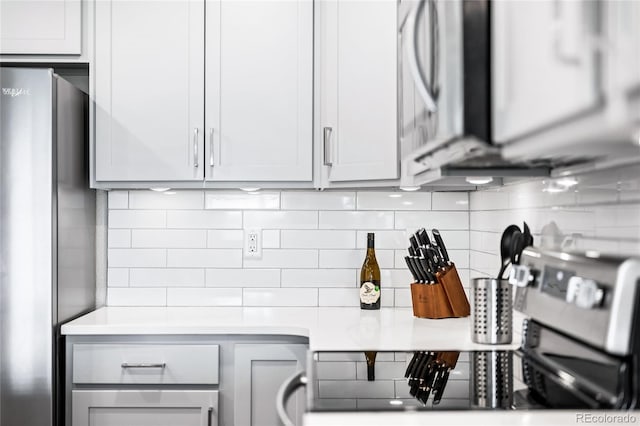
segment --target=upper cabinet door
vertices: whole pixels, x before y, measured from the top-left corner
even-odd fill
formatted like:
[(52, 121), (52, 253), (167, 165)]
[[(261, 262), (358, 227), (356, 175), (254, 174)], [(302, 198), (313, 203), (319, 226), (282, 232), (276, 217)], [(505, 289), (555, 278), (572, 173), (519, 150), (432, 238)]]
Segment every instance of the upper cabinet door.
[(179, 181), (202, 180), (204, 175), (203, 154), (204, 128), (204, 1), (189, 0), (179, 1), (134, 1), (102, 0), (95, 3), (96, 23), (95, 83), (96, 127), (95, 173), (97, 181)]
[(494, 138), (497, 143), (505, 143), (589, 112), (597, 108), (602, 94), (597, 49), (594, 42), (598, 37), (598, 2), (586, 0), (568, 1), (506, 1), (492, 2), (493, 96), (493, 127)]
[(321, 0), (320, 5), (320, 29), (321, 33), (319, 58), (320, 66), (320, 136), (323, 147), (323, 164), (328, 167), (328, 180), (333, 182), (396, 179), (398, 175), (397, 86), (397, 0)]
[(313, 0), (253, 1), (209, 0), (207, 4), (206, 93), (206, 179), (220, 181), (310, 181), (312, 177), (313, 9)]
[(60, 0), (56, 1), (46, 0), (33, 1), (13, 0), (0, 0), (0, 54), (26, 54), (81, 55), (81, 0)]

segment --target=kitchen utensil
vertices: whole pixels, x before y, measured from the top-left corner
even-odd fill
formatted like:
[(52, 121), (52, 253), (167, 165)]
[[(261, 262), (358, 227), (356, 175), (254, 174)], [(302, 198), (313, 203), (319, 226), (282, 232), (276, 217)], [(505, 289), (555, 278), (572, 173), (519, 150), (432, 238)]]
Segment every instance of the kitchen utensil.
[(510, 259), (511, 265), (519, 265), (520, 256), (525, 247), (525, 241), (526, 237), (519, 230), (513, 234), (512, 238), (511, 247)]
[(513, 236), (516, 232), (520, 232), (519, 226), (515, 225), (509, 225), (504, 231), (501, 237), (500, 248), (501, 262), (501, 266), (496, 279), (501, 280), (506, 269), (510, 262), (512, 249), (512, 242)]
[(431, 244), (428, 234), (425, 228), (421, 228), (417, 233), (420, 244), (424, 247), (430, 246)]
[(442, 256), (445, 265), (449, 265), (450, 263), (450, 259), (447, 252), (444, 242), (441, 236), (439, 231), (436, 229), (432, 229), (432, 233)]
[(418, 242), (415, 235), (411, 235), (409, 239), (411, 246), (414, 250), (417, 250), (419, 246)]
[(512, 287), (507, 280), (498, 280), (490, 278), (476, 278), (472, 280), (472, 329), (471, 333), (472, 341), (476, 343), (487, 344), (506, 344), (512, 342), (512, 300), (511, 291)]
[(420, 280), (419, 279), (415, 270), (412, 264), (409, 256), (405, 256), (404, 259), (406, 263), (408, 268), (414, 279), (414, 282), (418, 282)]

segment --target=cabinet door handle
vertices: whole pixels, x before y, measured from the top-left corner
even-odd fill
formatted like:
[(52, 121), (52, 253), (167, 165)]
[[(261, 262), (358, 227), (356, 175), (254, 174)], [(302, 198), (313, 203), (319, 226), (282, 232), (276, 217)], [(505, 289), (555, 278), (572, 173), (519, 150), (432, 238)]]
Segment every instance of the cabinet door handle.
[(166, 363), (122, 363), (121, 366), (123, 369), (134, 368), (158, 368), (162, 369), (166, 368)]
[(198, 160), (198, 135), (199, 131), (198, 128), (194, 128), (193, 145), (194, 156), (193, 160), (194, 164), (194, 167), (199, 167)]
[(207, 418), (207, 426), (212, 426), (212, 421), (213, 407), (209, 407), (208, 409)]
[(210, 128), (209, 136), (210, 148), (210, 159), (209, 157), (210, 163), (210, 167), (214, 167), (214, 128)]
[(324, 160), (323, 164), (326, 166), (332, 166), (331, 145), (331, 139), (332, 127), (323, 127), (323, 151)]

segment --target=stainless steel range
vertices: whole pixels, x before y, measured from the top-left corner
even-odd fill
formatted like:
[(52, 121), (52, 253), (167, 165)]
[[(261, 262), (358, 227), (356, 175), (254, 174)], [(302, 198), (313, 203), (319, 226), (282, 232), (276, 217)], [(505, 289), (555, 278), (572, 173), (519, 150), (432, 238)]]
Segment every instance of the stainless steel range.
[[(314, 412), (325, 411), (514, 409), (556, 408), (561, 409), (625, 409), (638, 408), (638, 384), (640, 380), (639, 346), (640, 274), (640, 259), (619, 259), (600, 256), (596, 253), (577, 254), (543, 251), (533, 248), (524, 249), (520, 263), (511, 273), (511, 281), (517, 288), (515, 294), (515, 309), (525, 314), (521, 346), (516, 350), (455, 352), (440, 348), (429, 348), (408, 352), (341, 352), (310, 352), (306, 374), (301, 374), (280, 391), (283, 398), (301, 383), (307, 383), (307, 410)], [(368, 380), (372, 363), (374, 380)]]

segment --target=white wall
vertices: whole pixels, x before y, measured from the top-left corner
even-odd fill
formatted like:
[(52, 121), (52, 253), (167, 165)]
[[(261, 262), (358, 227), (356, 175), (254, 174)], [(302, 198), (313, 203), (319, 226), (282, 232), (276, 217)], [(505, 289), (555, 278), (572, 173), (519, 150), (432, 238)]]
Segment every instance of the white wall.
[[(382, 272), (382, 306), (411, 306), (409, 284), (412, 280), (403, 259), (409, 244), (406, 232), (423, 227), (440, 229), (463, 281), (468, 283), (469, 251), (468, 193), (332, 192), (294, 191), (246, 193), (239, 191), (177, 191), (172, 194), (144, 191), (110, 191), (109, 196), (108, 241), (108, 282), (107, 305), (114, 306), (358, 306), (359, 272), (364, 259), (367, 231), (376, 233), (376, 256)], [(245, 259), (242, 250), (244, 228), (259, 228), (263, 230), (263, 251), (261, 259)]]

